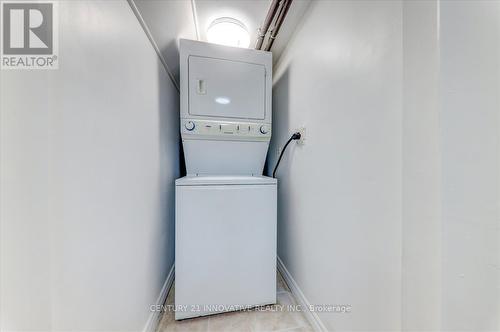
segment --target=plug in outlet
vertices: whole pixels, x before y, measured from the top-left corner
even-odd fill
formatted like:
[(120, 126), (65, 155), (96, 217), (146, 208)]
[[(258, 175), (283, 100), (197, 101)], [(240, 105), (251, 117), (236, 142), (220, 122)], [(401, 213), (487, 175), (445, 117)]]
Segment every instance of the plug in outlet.
[(306, 137), (306, 128), (304, 127), (302, 127), (296, 130), (296, 131), (300, 133), (301, 135), (301, 137), (298, 141), (297, 139), (297, 144), (302, 146), (305, 145)]

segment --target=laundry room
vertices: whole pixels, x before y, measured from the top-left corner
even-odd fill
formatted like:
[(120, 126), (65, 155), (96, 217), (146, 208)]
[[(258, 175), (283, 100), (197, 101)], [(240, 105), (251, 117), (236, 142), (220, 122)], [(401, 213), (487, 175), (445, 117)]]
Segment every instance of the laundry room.
[(154, 332), (187, 331), (215, 332), (398, 331), (500, 332), (500, 0), (0, 0), (0, 331), (131, 331)]

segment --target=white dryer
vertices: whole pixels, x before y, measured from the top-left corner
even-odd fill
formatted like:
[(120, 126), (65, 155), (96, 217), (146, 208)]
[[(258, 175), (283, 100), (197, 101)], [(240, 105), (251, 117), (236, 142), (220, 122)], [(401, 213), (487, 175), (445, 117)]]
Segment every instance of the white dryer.
[(271, 135), (271, 115), (272, 57), (269, 52), (223, 46), (188, 40), (180, 40), (181, 103), (180, 122), (187, 176), (176, 180), (176, 266), (175, 319), (182, 319), (272, 303), (276, 302), (276, 207), (277, 183), (275, 179), (262, 176), (263, 169)]

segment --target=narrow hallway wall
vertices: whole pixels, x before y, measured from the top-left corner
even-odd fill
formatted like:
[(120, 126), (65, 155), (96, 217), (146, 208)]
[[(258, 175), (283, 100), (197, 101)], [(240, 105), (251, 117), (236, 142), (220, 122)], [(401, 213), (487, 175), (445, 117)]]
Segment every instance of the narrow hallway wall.
[(441, 109), (442, 189), (443, 270), (442, 289), (442, 329), (453, 331), (500, 331), (500, 243), (499, 187), (500, 129), (499, 123), (500, 101), (500, 1), (440, 1), (440, 69)]
[(439, 3), (435, 1), (405, 0), (403, 4), (403, 104), (402, 155), (403, 159), (402, 170), (402, 297), (402, 330), (407, 331), (439, 331), (441, 326), (441, 267), (442, 263), (441, 246), (442, 228), (441, 217), (441, 165), (439, 109)]
[(295, 129), (306, 126), (306, 146), (292, 145), (283, 160), (278, 173), (279, 200), (278, 207), (278, 254), (310, 302), (314, 304), (352, 305), (351, 313), (321, 313), (320, 317), (327, 328), (338, 331), (351, 330), (365, 331), (400, 330), (401, 292), (401, 183), (402, 34), (401, 1), (319, 1), (313, 3), (275, 70), (273, 97), (273, 140), (269, 154), (269, 165), (275, 165), (278, 150)]
[(274, 84), (274, 124), (273, 141), (268, 157), (268, 170), (273, 168), (278, 150), (295, 129), (306, 126), (306, 146), (291, 145), (278, 171), (279, 189), (278, 254), (310, 303), (353, 305), (351, 314), (319, 314), (323, 322), (331, 330), (495, 331), (500, 329), (500, 220), (499, 216), (500, 100), (500, 2), (496, 1), (320, 1), (313, 4), (277, 67)]
[(179, 175), (178, 94), (126, 0), (59, 1), (59, 70), (13, 70), (0, 72), (0, 175), (1, 235), (0, 318), (2, 330), (67, 330), (136, 331), (143, 329), (150, 314), (150, 305), (155, 303), (174, 260), (174, 204), (173, 180)]

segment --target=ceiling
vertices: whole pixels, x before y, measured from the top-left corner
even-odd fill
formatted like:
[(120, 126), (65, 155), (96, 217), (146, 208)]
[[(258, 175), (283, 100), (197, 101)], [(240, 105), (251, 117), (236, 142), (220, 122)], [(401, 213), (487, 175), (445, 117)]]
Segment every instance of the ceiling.
[[(233, 17), (244, 23), (251, 35), (251, 48), (255, 43), (257, 36), (257, 30), (265, 19), (271, 0), (132, 0), (150, 31), (175, 80), (179, 82), (179, 56), (178, 47), (180, 38), (206, 41), (206, 29), (214, 19), (221, 17)], [(275, 62), (277, 61), (310, 4), (311, 0), (294, 0), (271, 51)]]

